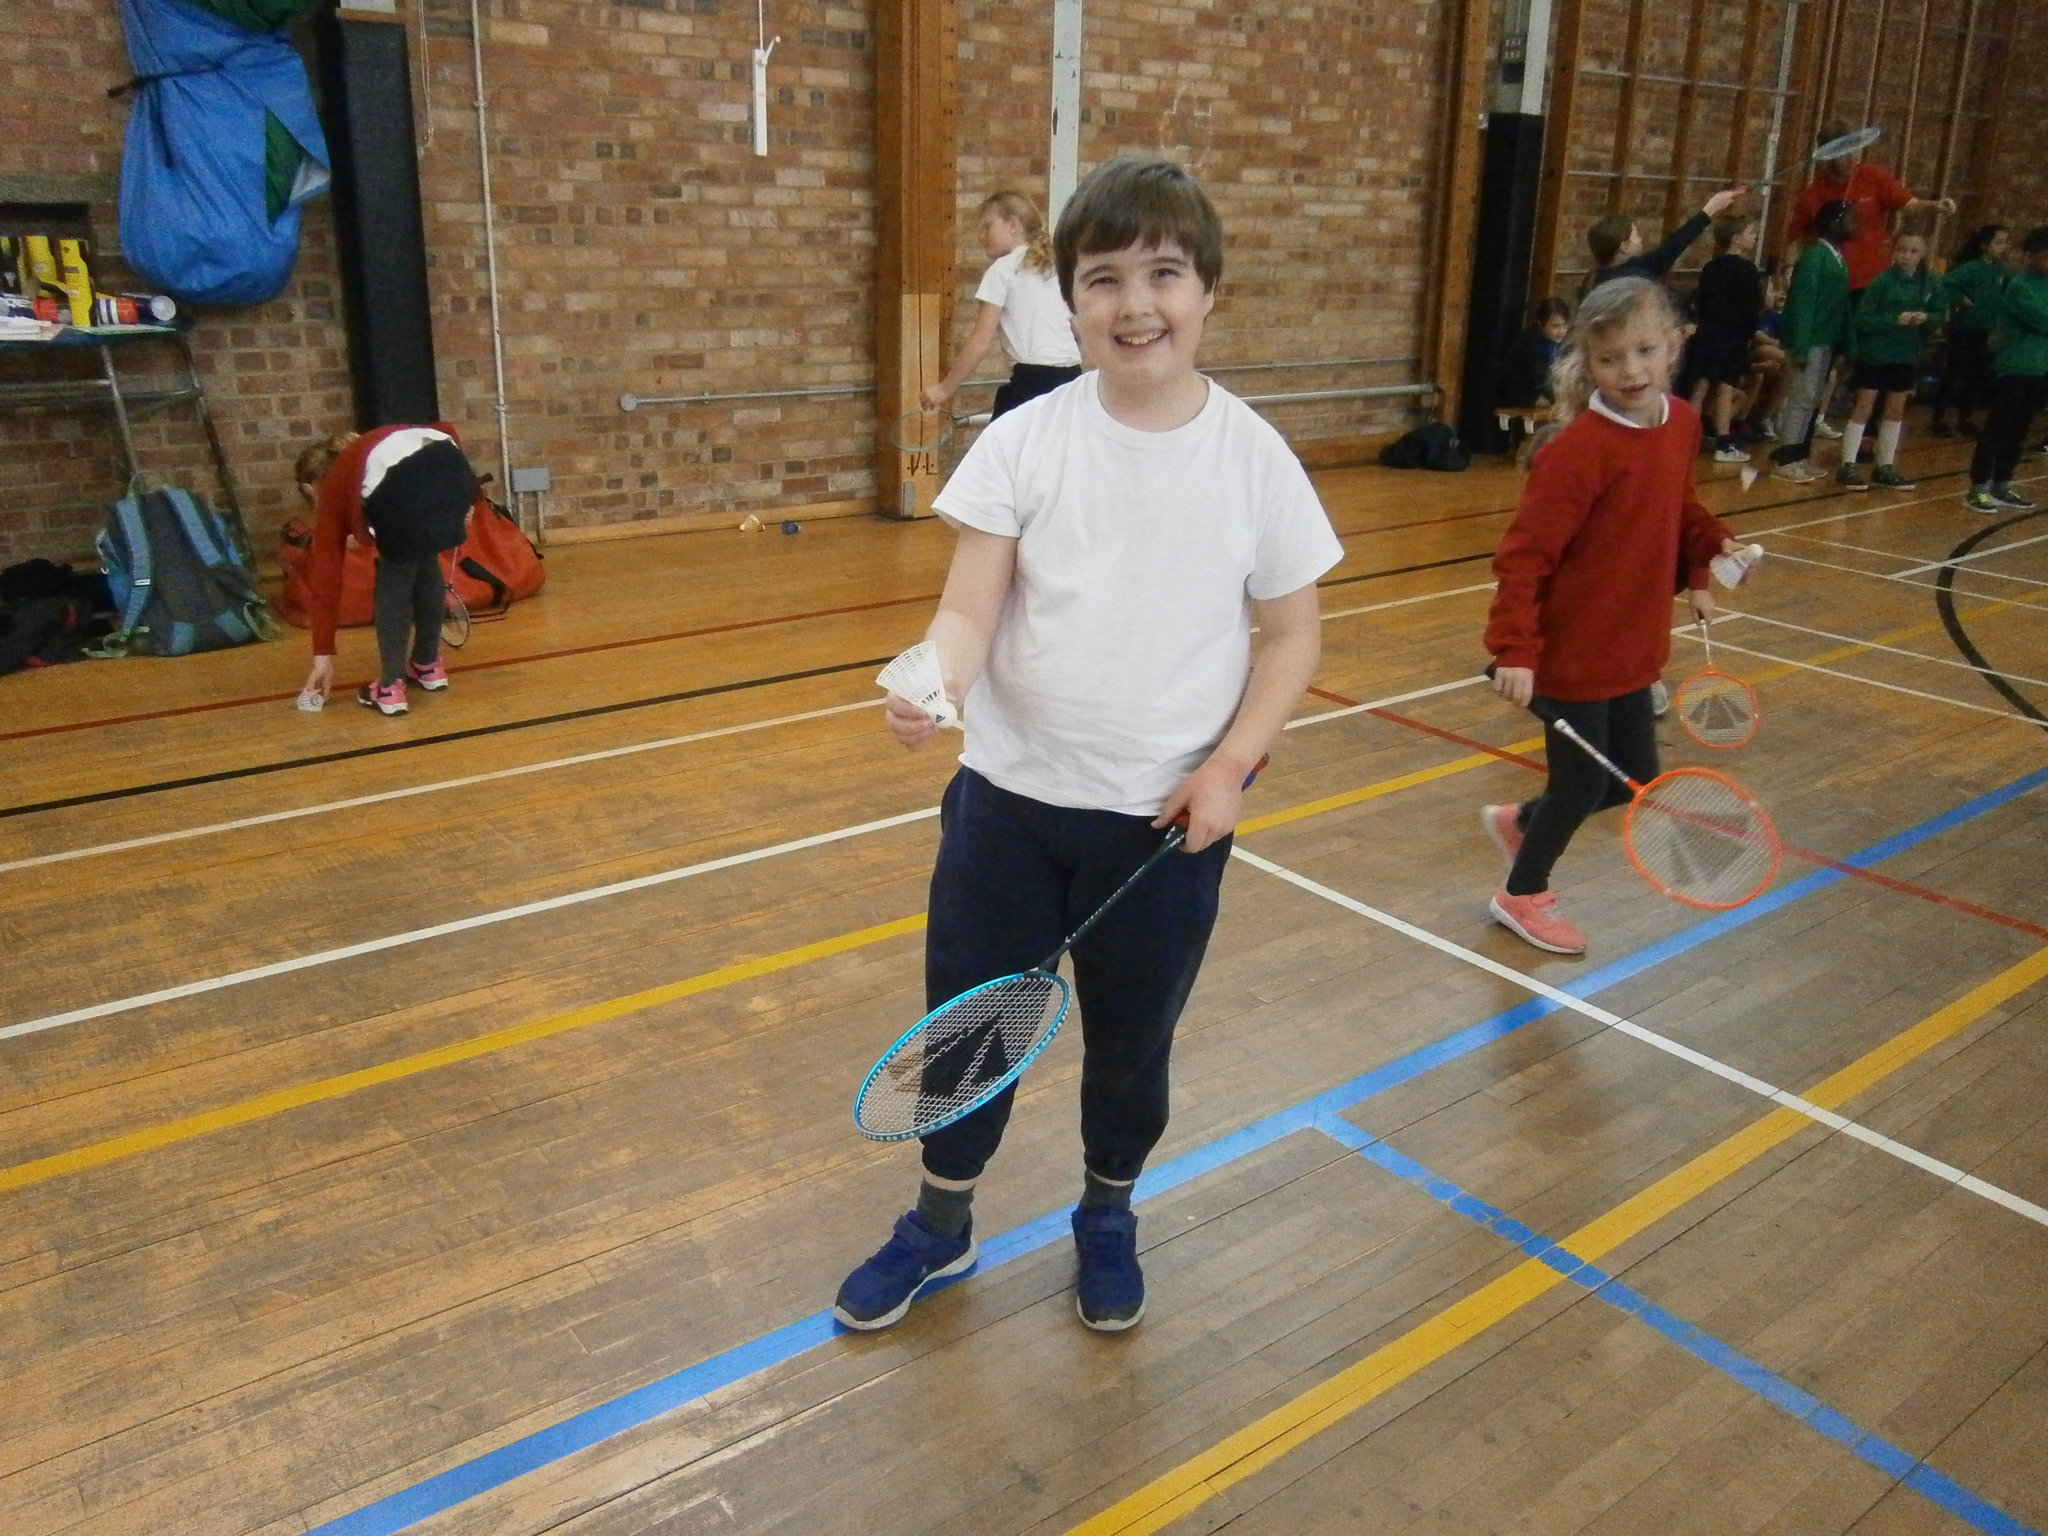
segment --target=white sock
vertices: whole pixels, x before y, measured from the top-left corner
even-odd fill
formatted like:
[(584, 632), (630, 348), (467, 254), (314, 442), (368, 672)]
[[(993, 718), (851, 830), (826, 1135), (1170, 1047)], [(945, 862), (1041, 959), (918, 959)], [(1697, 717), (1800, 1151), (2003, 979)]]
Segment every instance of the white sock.
[(1843, 452), (1842, 463), (1845, 468), (1853, 466), (1856, 462), (1865, 432), (1864, 425), (1851, 421), (1845, 425), (1843, 433)]
[(1875, 463), (1882, 467), (1890, 467), (1894, 462), (1903, 426), (1903, 421), (1894, 419), (1883, 422), (1879, 429), (1875, 454)]

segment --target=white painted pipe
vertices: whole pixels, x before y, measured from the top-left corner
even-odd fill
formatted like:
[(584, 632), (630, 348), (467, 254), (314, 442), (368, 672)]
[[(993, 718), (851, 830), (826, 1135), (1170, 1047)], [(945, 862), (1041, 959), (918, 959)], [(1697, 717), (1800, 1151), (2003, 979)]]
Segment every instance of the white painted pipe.
[(491, 184), (488, 107), (482, 51), (483, 31), (480, 0), (470, 0), (474, 96), (477, 126), (487, 286), (494, 378), (494, 409), (498, 430), (501, 461), (499, 479), (500, 494), (511, 497), (511, 454), (509, 438), (509, 413), (505, 374), (500, 282), (497, 262), (493, 196)]

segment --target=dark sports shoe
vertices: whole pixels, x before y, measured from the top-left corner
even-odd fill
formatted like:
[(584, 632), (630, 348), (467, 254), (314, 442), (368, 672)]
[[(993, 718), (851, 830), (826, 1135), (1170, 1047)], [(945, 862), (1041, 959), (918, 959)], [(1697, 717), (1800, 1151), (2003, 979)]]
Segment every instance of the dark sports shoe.
[(921, 1289), (929, 1282), (964, 1272), (974, 1265), (979, 1257), (971, 1224), (959, 1239), (949, 1239), (933, 1231), (914, 1210), (897, 1219), (890, 1241), (844, 1279), (832, 1308), (836, 1320), (850, 1328), (864, 1331), (885, 1328), (901, 1319)]
[(1894, 490), (1911, 490), (1917, 488), (1917, 482), (1904, 475), (1891, 464), (1877, 467), (1871, 478), (1871, 483), (1874, 487)]
[(1845, 463), (1839, 468), (1835, 477), (1836, 482), (1840, 487), (1850, 490), (1867, 490), (1869, 485), (1854, 464)]
[(1986, 491), (1973, 490), (1965, 494), (1963, 503), (1967, 509), (1981, 514), (1994, 515), (2002, 510), (2000, 504)]
[(1137, 1220), (1133, 1211), (1105, 1206), (1078, 1206), (1072, 1220), (1078, 1260), (1076, 1304), (1081, 1321), (1090, 1329), (1107, 1332), (1128, 1329), (1141, 1319), (1145, 1304), (1144, 1279), (1137, 1259), (1135, 1239)]
[(2014, 490), (2010, 485), (2002, 486), (1994, 485), (1990, 491), (1990, 499), (2002, 509), (2017, 511), (2037, 511), (2039, 504)]

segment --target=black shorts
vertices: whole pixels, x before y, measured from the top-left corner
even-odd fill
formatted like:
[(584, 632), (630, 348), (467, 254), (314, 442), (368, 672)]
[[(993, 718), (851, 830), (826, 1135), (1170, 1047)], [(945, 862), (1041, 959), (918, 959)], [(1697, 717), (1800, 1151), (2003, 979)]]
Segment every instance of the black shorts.
[(1713, 383), (1740, 387), (1750, 371), (1751, 331), (1711, 330), (1703, 328), (1693, 336), (1690, 369), (1693, 376)]
[(1911, 362), (1887, 363), (1866, 362), (1858, 360), (1852, 381), (1854, 389), (1898, 393), (1911, 393), (1915, 387), (1915, 368)]

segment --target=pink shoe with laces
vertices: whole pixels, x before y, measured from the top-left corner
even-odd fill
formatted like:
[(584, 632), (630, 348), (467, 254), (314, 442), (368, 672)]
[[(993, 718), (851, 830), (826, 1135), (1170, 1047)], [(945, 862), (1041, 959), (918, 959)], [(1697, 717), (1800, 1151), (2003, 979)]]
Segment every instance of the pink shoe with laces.
[(1502, 889), (1491, 898), (1490, 911), (1496, 920), (1536, 947), (1557, 954), (1583, 954), (1588, 947), (1584, 934), (1557, 910), (1555, 894), (1549, 891), (1523, 896), (1515, 896)]
[(451, 685), (445, 665), (439, 658), (423, 666), (409, 661), (407, 672), (408, 677), (412, 683), (427, 691), (444, 691)]

